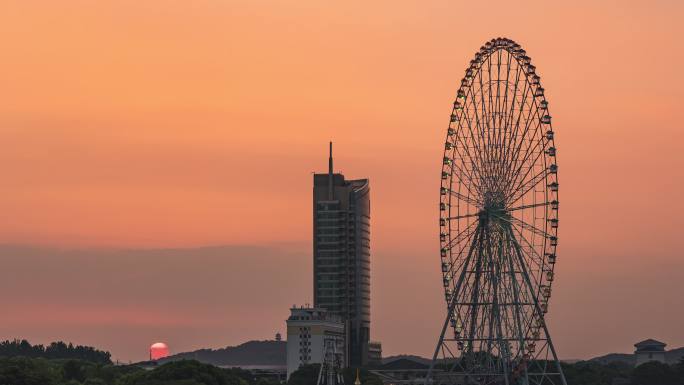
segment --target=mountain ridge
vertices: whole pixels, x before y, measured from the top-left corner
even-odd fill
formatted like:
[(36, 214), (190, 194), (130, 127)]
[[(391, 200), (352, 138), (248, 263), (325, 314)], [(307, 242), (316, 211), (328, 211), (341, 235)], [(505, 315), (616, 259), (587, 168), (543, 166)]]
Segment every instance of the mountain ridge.
[(213, 349), (199, 349), (194, 351), (178, 353), (159, 360), (160, 363), (164, 363), (174, 361), (191, 359), (218, 366), (282, 366), (286, 365), (286, 341), (262, 340), (264, 341), (249, 341), (236, 346), (226, 346), (225, 348)]

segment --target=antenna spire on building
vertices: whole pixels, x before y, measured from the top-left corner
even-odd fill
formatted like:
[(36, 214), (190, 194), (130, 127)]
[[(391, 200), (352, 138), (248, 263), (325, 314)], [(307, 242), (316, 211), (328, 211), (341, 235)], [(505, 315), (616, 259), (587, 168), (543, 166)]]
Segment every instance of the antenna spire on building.
[(329, 143), (329, 173), (332, 174), (333, 172), (333, 164), (332, 149), (333, 143), (331, 140)]
[(328, 200), (332, 201), (334, 199), (333, 182), (333, 167), (332, 146), (332, 141), (330, 141), (329, 144), (329, 170), (328, 175), (329, 179), (328, 184)]

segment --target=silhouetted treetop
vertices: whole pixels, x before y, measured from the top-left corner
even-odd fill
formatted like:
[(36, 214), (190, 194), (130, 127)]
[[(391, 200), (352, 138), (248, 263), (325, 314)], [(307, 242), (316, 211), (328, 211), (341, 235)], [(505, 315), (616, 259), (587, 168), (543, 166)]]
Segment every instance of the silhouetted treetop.
[(98, 350), (92, 347), (79, 345), (68, 344), (62, 341), (54, 342), (47, 346), (40, 345), (32, 345), (26, 340), (16, 340), (7, 340), (0, 342), (0, 356), (11, 357), (15, 357), (20, 356), (34, 358), (61, 359), (76, 359), (106, 364), (111, 363), (111, 356), (109, 352)]

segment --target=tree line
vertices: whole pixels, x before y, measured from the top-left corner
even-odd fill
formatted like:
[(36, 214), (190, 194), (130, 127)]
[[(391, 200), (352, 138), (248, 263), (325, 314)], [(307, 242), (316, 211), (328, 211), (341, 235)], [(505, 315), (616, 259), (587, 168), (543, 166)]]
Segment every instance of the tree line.
[(105, 351), (101, 351), (89, 346), (75, 345), (61, 341), (53, 342), (47, 346), (41, 344), (37, 345), (32, 345), (26, 340), (21, 340), (16, 339), (12, 340), (7, 340), (0, 342), (0, 356), (9, 357), (20, 356), (34, 358), (59, 359), (76, 359), (105, 364), (111, 363), (111, 354)]
[(563, 369), (568, 385), (611, 385), (616, 383), (628, 385), (684, 385), (684, 358), (677, 363), (672, 365), (654, 361), (645, 363), (635, 367), (632, 365), (618, 362), (606, 364), (602, 364), (597, 362), (583, 361), (572, 364), (562, 363)]
[[(33, 345), (24, 340), (0, 341), (0, 385), (316, 385), (320, 365), (315, 364), (303, 366), (291, 376), (286, 384), (281, 379), (256, 375), (249, 371), (237, 368), (226, 369), (192, 360), (173, 361), (147, 370), (135, 365), (112, 365), (109, 353), (85, 346), (76, 346), (62, 342), (55, 342), (47, 346)], [(676, 364), (670, 365), (657, 362), (650, 362), (634, 367), (628, 364), (619, 362), (607, 364), (592, 362), (562, 363), (568, 385), (612, 385), (617, 383), (627, 385), (684, 385), (684, 359)], [(363, 369), (358, 374), (363, 385), (383, 385), (382, 379), (371, 371)], [(350, 368), (342, 370), (345, 384), (352, 385), (356, 377), (356, 371)]]
[(277, 381), (266, 378), (260, 378), (255, 376), (249, 371), (236, 368), (226, 369), (192, 360), (186, 360), (171, 362), (157, 367), (151, 370), (147, 370), (135, 365), (123, 365), (101, 364), (80, 360), (62, 360), (22, 357), (0, 357), (0, 385), (279, 385)]

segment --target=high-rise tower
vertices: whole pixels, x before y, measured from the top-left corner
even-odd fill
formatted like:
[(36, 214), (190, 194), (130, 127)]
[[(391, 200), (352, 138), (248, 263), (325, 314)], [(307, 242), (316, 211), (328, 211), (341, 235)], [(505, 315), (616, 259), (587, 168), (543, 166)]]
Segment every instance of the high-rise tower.
[(346, 326), (348, 342), (345, 362), (354, 367), (365, 366), (368, 362), (368, 347), (370, 339), (370, 192), (368, 179), (346, 180), (342, 174), (334, 173), (331, 141), (328, 174), (314, 174), (313, 209), (313, 257), (314, 307), (323, 308), (343, 318)]

